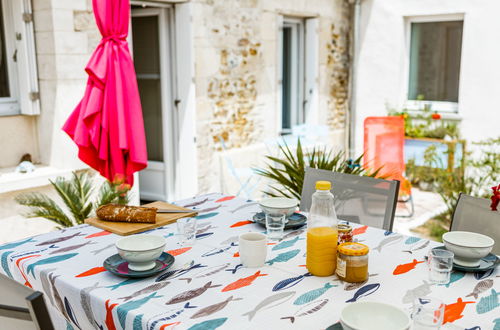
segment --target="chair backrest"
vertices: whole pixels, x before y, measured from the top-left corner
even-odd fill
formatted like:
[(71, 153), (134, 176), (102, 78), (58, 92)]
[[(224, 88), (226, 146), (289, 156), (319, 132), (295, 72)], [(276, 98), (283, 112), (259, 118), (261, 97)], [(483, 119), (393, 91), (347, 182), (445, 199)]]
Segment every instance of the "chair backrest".
[(387, 230), (392, 230), (393, 222), (396, 208), (399, 189), (399, 181), (395, 180), (387, 180), (334, 172), (326, 170), (315, 169), (307, 167), (305, 173), (305, 175), (301, 197), (300, 208), (301, 211), (309, 211), (312, 200), (312, 195), (315, 191), (315, 182), (321, 180), (326, 180), (332, 182), (332, 192), (334, 196), (337, 215), (339, 219), (363, 224)]
[[(0, 321), (1, 327), (20, 329), (24, 328), (31, 323), (31, 328), (46, 330), (50, 330), (54, 329), (53, 325), (51, 320), (41, 292), (33, 290), (17, 282), (0, 273)], [(8, 318), (6, 320), (1, 318)], [(10, 325), (8, 327), (6, 323)]]
[(467, 231), (474, 232), (486, 235), (494, 239), (496, 242), (492, 252), (500, 256), (500, 212), (496, 211), (491, 211), (489, 199), (473, 197), (462, 193), (459, 197), (457, 204), (452, 217), (452, 221), (450, 227), (450, 231)]
[(387, 178), (400, 180), (405, 170), (404, 153), (404, 118), (397, 116), (387, 116), (385, 117), (367, 117), (364, 122), (364, 168), (372, 171), (381, 168), (380, 174)]

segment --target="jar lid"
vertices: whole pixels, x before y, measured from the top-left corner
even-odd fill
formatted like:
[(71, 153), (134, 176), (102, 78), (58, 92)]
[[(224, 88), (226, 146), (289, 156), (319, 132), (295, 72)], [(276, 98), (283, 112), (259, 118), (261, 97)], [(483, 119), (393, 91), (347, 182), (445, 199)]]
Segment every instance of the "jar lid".
[(316, 190), (330, 190), (331, 188), (331, 182), (327, 181), (316, 181), (316, 182), (315, 186)]
[(338, 246), (338, 251), (343, 254), (345, 255), (356, 256), (362, 256), (368, 254), (369, 250), (369, 246), (360, 243), (352, 242), (345, 242), (347, 243), (343, 243)]
[(352, 230), (352, 226), (345, 224), (338, 224), (338, 231), (341, 232), (350, 232)]

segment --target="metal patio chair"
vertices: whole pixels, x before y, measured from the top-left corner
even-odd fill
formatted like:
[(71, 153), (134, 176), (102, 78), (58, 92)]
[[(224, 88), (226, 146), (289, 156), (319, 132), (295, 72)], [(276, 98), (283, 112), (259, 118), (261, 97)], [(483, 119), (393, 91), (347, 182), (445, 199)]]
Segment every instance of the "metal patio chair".
[(17, 282), (0, 273), (0, 329), (30, 329), (53, 330), (54, 328), (47, 309), (42, 293), (31, 289)]
[(454, 211), (450, 227), (450, 231), (468, 231), (486, 235), (492, 238), (497, 242), (493, 248), (492, 254), (500, 255), (500, 212), (490, 210), (490, 200), (488, 199), (475, 197), (461, 193)]
[(340, 220), (344, 220), (392, 231), (399, 189), (399, 181), (395, 180), (387, 180), (334, 172), (326, 170), (316, 169), (307, 167), (305, 172), (305, 176), (301, 195), (300, 210), (308, 212), (310, 208), (312, 195), (315, 191), (315, 182), (321, 180), (331, 181), (332, 185), (332, 192), (334, 196), (337, 216)]

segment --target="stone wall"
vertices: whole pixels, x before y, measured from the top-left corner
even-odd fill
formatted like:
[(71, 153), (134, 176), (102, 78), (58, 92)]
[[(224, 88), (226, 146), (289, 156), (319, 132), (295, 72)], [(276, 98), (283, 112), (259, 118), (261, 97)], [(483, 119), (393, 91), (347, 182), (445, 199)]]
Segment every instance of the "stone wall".
[(219, 160), (217, 152), (221, 150), (221, 139), (227, 149), (241, 148), (241, 155), (233, 157), (247, 159), (247, 167), (261, 162), (267, 151), (264, 147), (261, 153), (248, 154), (245, 150), (255, 150), (249, 146), (278, 138), (277, 120), (278, 104), (278, 26), (281, 16), (319, 19), (319, 103), (318, 124), (328, 124), (334, 137), (328, 142), (332, 145), (343, 145), (348, 105), (350, 8), (346, 1), (319, 0), (311, 1), (289, 0), (195, 0), (193, 5), (196, 98), (197, 102), (197, 139), (199, 164), (211, 164), (199, 168), (199, 186), (201, 192), (218, 190), (220, 177), (216, 164)]

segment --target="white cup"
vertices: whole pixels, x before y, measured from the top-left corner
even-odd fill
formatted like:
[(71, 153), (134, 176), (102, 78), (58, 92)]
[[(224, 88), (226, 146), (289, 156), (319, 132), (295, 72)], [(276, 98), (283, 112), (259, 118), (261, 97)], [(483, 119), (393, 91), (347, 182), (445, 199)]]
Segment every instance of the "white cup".
[(249, 233), (241, 234), (239, 237), (239, 253), (242, 264), (246, 267), (252, 268), (264, 266), (267, 254), (267, 239), (266, 235), (260, 233), (250, 232)]

